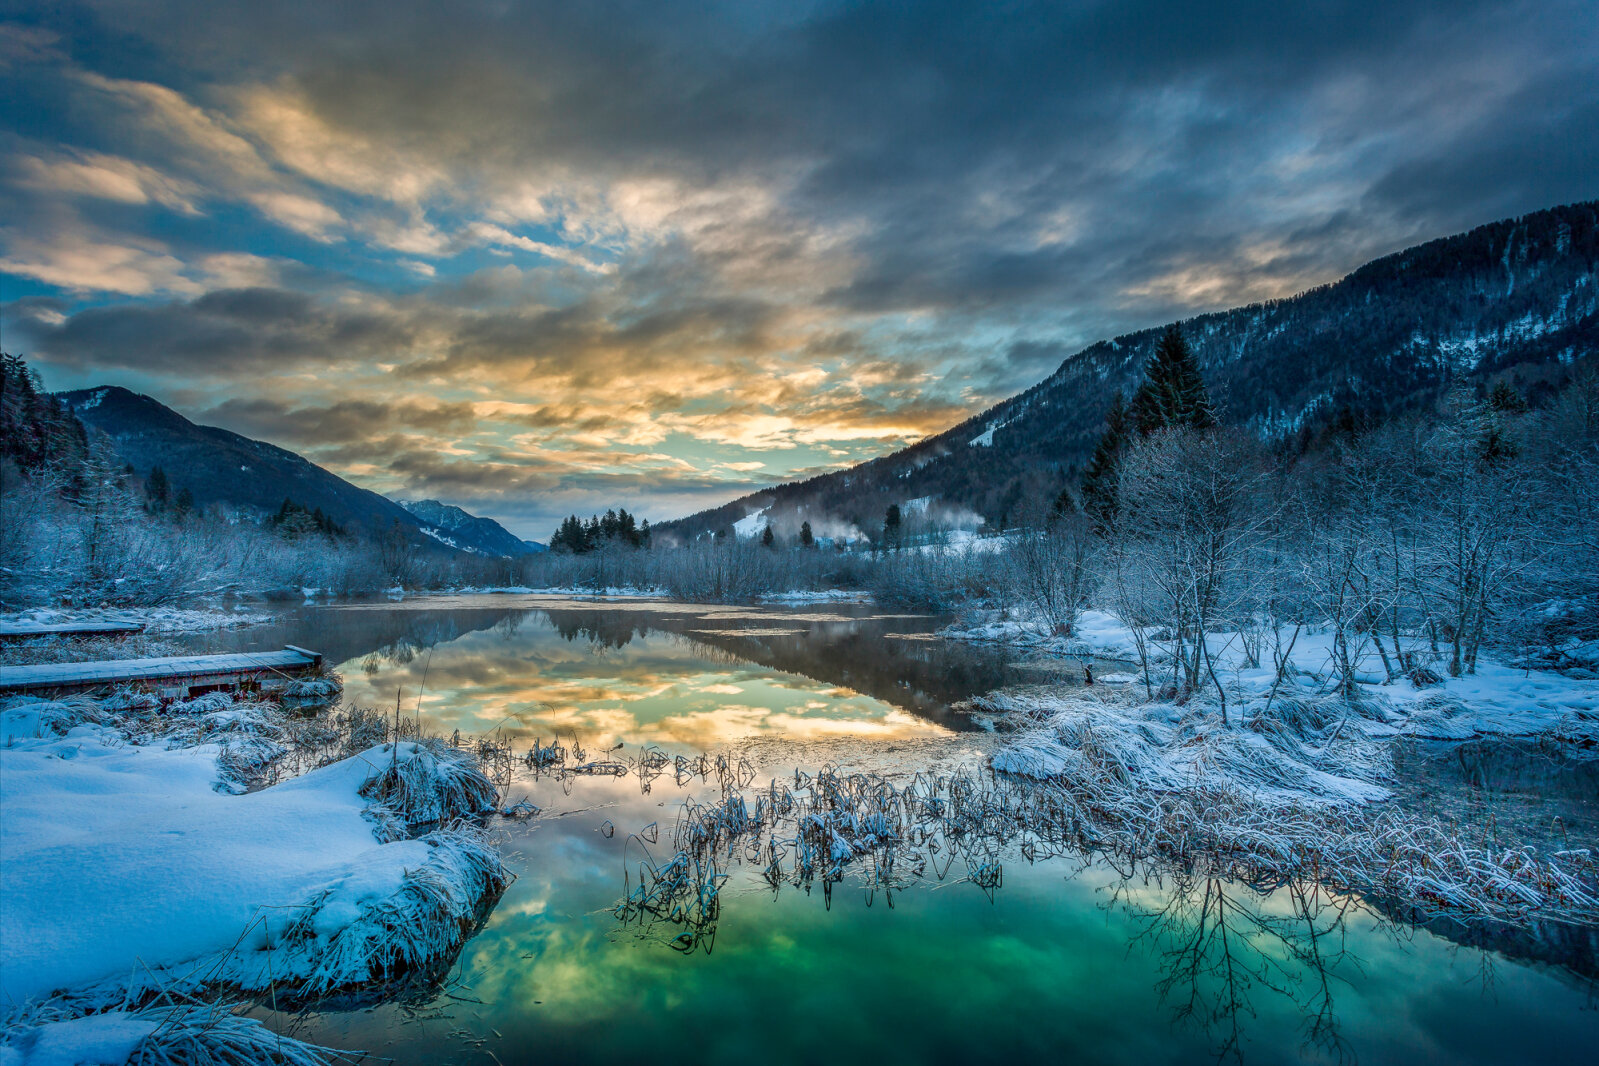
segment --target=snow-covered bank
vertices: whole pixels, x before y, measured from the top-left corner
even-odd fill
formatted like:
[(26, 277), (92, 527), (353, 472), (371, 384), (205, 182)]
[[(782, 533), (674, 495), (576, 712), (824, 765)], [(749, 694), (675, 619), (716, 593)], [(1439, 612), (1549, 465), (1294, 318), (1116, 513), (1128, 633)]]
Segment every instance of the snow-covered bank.
[(208, 607), (186, 608), (169, 607), (83, 608), (37, 608), (0, 614), (0, 625), (55, 624), (82, 622), (111, 622), (143, 625), (145, 633), (153, 635), (190, 633), (224, 629), (240, 628), (272, 621), (274, 616), (253, 607), (235, 605), (231, 607)]
[(0, 1029), (0, 1062), (8, 1066), (120, 1066), (124, 1063), (155, 1066), (197, 1063), (233, 1064), (272, 1063), (281, 1066), (330, 1066), (334, 1063), (355, 1062), (361, 1058), (271, 1031), (259, 1020), (235, 1014), (228, 1008), (208, 1003), (164, 1003), (140, 1010), (118, 1010), (83, 1016), (64, 1015), (50, 1008), (22, 1012)]
[(862, 590), (828, 589), (809, 591), (794, 591), (762, 594), (759, 598), (763, 602), (800, 604), (829, 602), (868, 603), (872, 600), (871, 593)]
[(1392, 762), (1384, 746), (1371, 735), (1377, 729), (1393, 731), (1376, 705), (1347, 706), (1337, 699), (1282, 695), (1268, 711), (1262, 701), (1242, 710), (1247, 726), (1224, 726), (1214, 705), (1199, 702), (1183, 708), (1167, 702), (1141, 702), (1124, 688), (1110, 693), (1065, 698), (998, 693), (973, 702), (982, 709), (1002, 713), (1018, 732), (991, 759), (996, 771), (1068, 782), (1090, 777), (1113, 781), (1118, 787), (1156, 792), (1242, 792), (1264, 806), (1318, 805), (1378, 801), (1390, 796), (1383, 782), (1391, 776)]
[[(1336, 888), (1394, 899), (1422, 914), (1521, 922), (1543, 919), (1599, 925), (1599, 868), (1593, 849), (1570, 843), (1549, 852), (1504, 837), (1509, 828), (1465, 825), (1386, 801), (1393, 778), (1392, 738), (1415, 733), (1414, 724), (1469, 713), (1429, 699), (1409, 702), (1288, 692), (1236, 702), (1224, 724), (1217, 703), (1197, 697), (1185, 706), (1142, 699), (1142, 688), (1098, 686), (1071, 696), (998, 693), (977, 702), (1019, 731), (991, 757), (1000, 774), (1037, 782), (1044, 796), (1030, 801), (1086, 845), (1135, 861), (1206, 861), (1243, 880), (1313, 878)], [(1551, 723), (1555, 729), (1577, 729), (1588, 744), (1599, 734), (1599, 721), (1585, 717)]]
[[(1353, 704), (1367, 709), (1359, 718), (1373, 735), (1404, 734), (1434, 739), (1464, 739), (1480, 735), (1531, 736), (1546, 733), (1599, 736), (1599, 681), (1586, 669), (1558, 671), (1511, 665), (1486, 653), (1471, 673), (1447, 678), (1421, 639), (1407, 640), (1403, 649), (1409, 662), (1432, 668), (1388, 679), (1381, 653), (1370, 643), (1340, 650), (1331, 631), (1283, 631), (1274, 634), (1219, 633), (1208, 636), (1207, 648), (1215, 670), (1214, 682), (1195, 695), (1199, 707), (1219, 703), (1219, 685), (1237, 716), (1248, 721), (1251, 708), (1279, 699), (1311, 700), (1347, 690)], [(945, 639), (1006, 643), (1050, 656), (1123, 661), (1130, 666), (1099, 677), (1099, 682), (1128, 685), (1147, 698), (1170, 692), (1174, 647), (1159, 629), (1136, 633), (1106, 611), (1082, 611), (1072, 637), (1047, 633), (1023, 612), (1006, 612), (1005, 616), (974, 620), (939, 631)], [(1341, 685), (1339, 655), (1346, 656), (1353, 686)], [(1152, 704), (1150, 714), (1160, 718), (1172, 712), (1171, 704)], [(1147, 677), (1138, 665), (1140, 636), (1148, 666)]]
[[(242, 781), (283, 752), (284, 722), (264, 706), (209, 695), (160, 717), (138, 704), (15, 699), (1, 709), (6, 745), (0, 752), (0, 845), (7, 859), (0, 877), (0, 997), (10, 1008), (3, 1043), (16, 1048), (42, 1020), (56, 1023), (93, 1011), (139, 1005), (154, 995), (205, 996), (273, 992), (278, 998), (311, 997), (411, 975), (425, 976), (450, 959), (509, 876), (473, 818), (494, 808), (498, 792), (469, 754), (431, 740), (379, 744), (271, 787), (239, 795)], [(68, 1031), (89, 1038), (100, 1030), (90, 1026)]]
[(939, 630), (939, 635), (947, 639), (979, 643), (1002, 643), (1065, 656), (1128, 659), (1137, 657), (1132, 632), (1112, 615), (1104, 611), (1086, 610), (1079, 615), (1073, 635), (1069, 637), (1051, 632), (1042, 622), (1024, 609), (968, 611), (961, 621)]
[(441, 589), (415, 590), (404, 594), (412, 596), (493, 594), (527, 595), (532, 594), (585, 597), (666, 598), (669, 594), (665, 589), (657, 587), (617, 586), (600, 587), (568, 586), (533, 587), (527, 586), (466, 586)]

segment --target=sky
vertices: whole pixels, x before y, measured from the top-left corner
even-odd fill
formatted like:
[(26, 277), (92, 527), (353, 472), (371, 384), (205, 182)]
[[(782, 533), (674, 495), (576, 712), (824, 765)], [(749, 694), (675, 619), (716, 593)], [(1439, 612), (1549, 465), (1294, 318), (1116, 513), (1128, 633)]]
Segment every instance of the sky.
[(154, 396), (192, 418), (291, 448), (361, 485), (401, 498), (438, 497), (543, 540), (563, 514), (621, 506), (659, 522), (759, 487), (853, 464), (939, 431), (1036, 382), (1089, 342), (1200, 312), (1289, 294), (1336, 278), (1377, 255), (1518, 213), (1599, 196), (1599, 7), (1590, 0), (1310, 3), (1142, 0), (1090, 3), (533, 2), (0, 2), (0, 341), (58, 389), (117, 383)]

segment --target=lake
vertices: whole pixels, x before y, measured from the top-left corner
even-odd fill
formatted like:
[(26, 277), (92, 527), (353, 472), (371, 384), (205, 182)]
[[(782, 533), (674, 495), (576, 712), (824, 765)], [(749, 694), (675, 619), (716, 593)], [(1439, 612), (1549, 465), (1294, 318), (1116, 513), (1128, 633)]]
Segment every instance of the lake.
[[(443, 983), (380, 1004), (344, 1004), (274, 1021), (305, 1038), (406, 1063), (639, 1063), (1078, 1061), (1117, 1063), (1251, 1062), (1488, 1063), (1586, 1060), (1599, 1040), (1594, 931), (1552, 927), (1527, 932), (1444, 924), (1422, 929), (1385, 916), (1381, 903), (1329, 894), (1306, 885), (1248, 886), (1196, 871), (1119, 871), (1103, 861), (1067, 856), (1032, 862), (1019, 847), (998, 848), (999, 884), (981, 883), (957, 863), (939, 880), (931, 870), (891, 891), (851, 875), (828, 891), (767, 884), (758, 861), (731, 860), (715, 920), (685, 939), (682, 924), (619, 920), (615, 905), (637, 884), (639, 864), (670, 858), (672, 830), (686, 801), (715, 802), (722, 794), (713, 774), (556, 777), (519, 767), (507, 795), (543, 808), (534, 820), (496, 823), (515, 880)], [(836, 603), (754, 608), (522, 595), (481, 595), (289, 608), (272, 625), (193, 638), (203, 651), (298, 644), (323, 652), (346, 678), (346, 702), (420, 713), (431, 732), (500, 733), (523, 751), (536, 740), (582, 749), (590, 759), (724, 752), (747, 768), (755, 786), (833, 765), (906, 777), (918, 768), (980, 768), (995, 739), (959, 702), (1003, 684), (1075, 684), (1081, 668), (937, 640), (943, 619)], [(1591, 767), (1556, 774), (1585, 803)], [(1411, 765), (1447, 765), (1453, 754), (1416, 751)]]

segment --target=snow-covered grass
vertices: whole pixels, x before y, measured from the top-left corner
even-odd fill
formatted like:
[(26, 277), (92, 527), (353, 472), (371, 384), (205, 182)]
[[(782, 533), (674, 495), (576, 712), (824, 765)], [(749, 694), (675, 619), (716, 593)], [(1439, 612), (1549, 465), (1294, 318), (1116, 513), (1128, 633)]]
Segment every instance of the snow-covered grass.
[(157, 636), (135, 634), (123, 638), (90, 636), (74, 637), (56, 635), (0, 642), (0, 666), (16, 666), (52, 663), (90, 662), (119, 659), (156, 658), (187, 654), (188, 650), (175, 641)]
[[(509, 877), (475, 817), (495, 810), (499, 794), (471, 754), (434, 739), (381, 743), (270, 787), (246, 791), (294, 740), (295, 722), (270, 706), (213, 694), (171, 706), (164, 712), (133, 696), (105, 701), (13, 699), (0, 706), (6, 746), (0, 750), (0, 847), (7, 858), (0, 876), (0, 998), (13, 1008), (1, 1039), (7, 1048), (100, 1047), (95, 1041), (129, 1039), (134, 1062), (247, 1061), (276, 1037), (223, 1019), (212, 1059), (200, 1058), (199, 1029), (186, 1023), (155, 1030), (146, 1024), (159, 1016), (143, 1009), (160, 997), (216, 998), (272, 992), (281, 1003), (401, 979), (426, 978), (450, 960)], [(371, 717), (352, 714), (336, 721), (347, 748)], [(327, 1062), (322, 1050), (291, 1044), (282, 1061)]]
[(980, 643), (1004, 643), (1068, 656), (1131, 659), (1137, 656), (1131, 631), (1108, 612), (1094, 610), (1082, 611), (1078, 617), (1074, 634), (1070, 637), (1050, 632), (1044, 623), (1026, 609), (974, 610), (964, 613), (960, 621), (941, 630), (939, 634), (949, 639)]
[(1069, 697), (998, 694), (980, 702), (1020, 729), (991, 759), (995, 771), (1036, 780), (1071, 811), (1065, 821), (1091, 845), (1136, 860), (1214, 857), (1244, 879), (1313, 877), (1345, 890), (1383, 894), (1426, 912), (1515, 921), (1545, 918), (1599, 925), (1599, 872), (1592, 850), (1574, 847), (1544, 854), (1528, 846), (1486, 844), (1484, 832), (1385, 803), (1394, 769), (1388, 739), (1406, 733), (1418, 709), (1438, 710), (1436, 704), (1298, 693), (1248, 699), (1234, 706), (1232, 724), (1223, 725), (1216, 704), (1199, 698), (1182, 707), (1162, 702), (1141, 702), (1139, 691), (1094, 689)]
[[(1024, 609), (979, 612), (942, 632), (949, 639), (1008, 643), (1040, 654), (1093, 660), (1098, 684), (1073, 689), (1000, 691), (971, 702), (984, 721), (1012, 733), (991, 756), (992, 768), (1067, 794), (1090, 838), (1131, 856), (1215, 853), (1245, 876), (1318, 877), (1350, 890), (1386, 893), (1422, 908), (1515, 920), (1535, 915), (1599, 923), (1599, 879), (1591, 852), (1581, 847), (1546, 855), (1518, 844), (1486, 846), (1487, 828), (1457, 826), (1391, 802), (1397, 738), (1464, 740), (1484, 736), (1538, 737), (1584, 749), (1599, 743), (1599, 683), (1583, 668), (1563, 672), (1517, 667), (1484, 652), (1472, 673), (1450, 678), (1423, 638), (1411, 637), (1403, 646), (1405, 670), (1391, 680), (1380, 651), (1369, 643), (1340, 649), (1330, 631), (1211, 633), (1206, 644), (1215, 672), (1198, 691), (1179, 694), (1171, 635), (1156, 629), (1134, 632), (1105, 611), (1083, 611), (1071, 636), (1052, 632)], [(1104, 659), (1128, 664), (1107, 671)]]
[(273, 1032), (258, 1020), (236, 1014), (228, 1007), (202, 1002), (177, 1002), (77, 1016), (50, 1009), (23, 1011), (0, 1026), (0, 1058), (9, 1066), (14, 1062), (22, 1066), (70, 1064), (122, 1066), (244, 1066), (270, 1062), (282, 1066), (321, 1066), (358, 1061), (358, 1057)]
[(1002, 772), (1067, 781), (1089, 778), (1114, 783), (1117, 787), (1162, 793), (1238, 791), (1267, 807), (1370, 802), (1388, 798), (1392, 764), (1386, 745), (1372, 733), (1394, 731), (1383, 708), (1375, 704), (1351, 704), (1336, 696), (1280, 695), (1268, 706), (1264, 699), (1234, 709), (1243, 719), (1237, 729), (1223, 725), (1216, 705), (1199, 699), (1181, 707), (1165, 701), (1142, 702), (1136, 689), (1098, 686), (1072, 697), (998, 693), (972, 701), (978, 709), (1001, 715), (1018, 733), (992, 757), (992, 766)]

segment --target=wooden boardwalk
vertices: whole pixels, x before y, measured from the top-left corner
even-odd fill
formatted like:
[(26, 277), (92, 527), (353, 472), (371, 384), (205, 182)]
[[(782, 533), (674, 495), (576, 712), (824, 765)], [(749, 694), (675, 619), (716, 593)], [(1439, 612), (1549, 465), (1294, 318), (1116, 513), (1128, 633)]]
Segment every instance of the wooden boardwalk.
[(145, 628), (144, 624), (133, 622), (104, 622), (82, 621), (61, 623), (13, 622), (0, 622), (0, 640), (17, 640), (43, 636), (111, 636), (124, 637), (143, 632)]
[(275, 687), (297, 676), (315, 672), (322, 666), (321, 654), (289, 645), (280, 651), (237, 653), (0, 667), (0, 694), (54, 695), (105, 690), (125, 685), (146, 687), (168, 696), (196, 695), (200, 692), (249, 686)]

